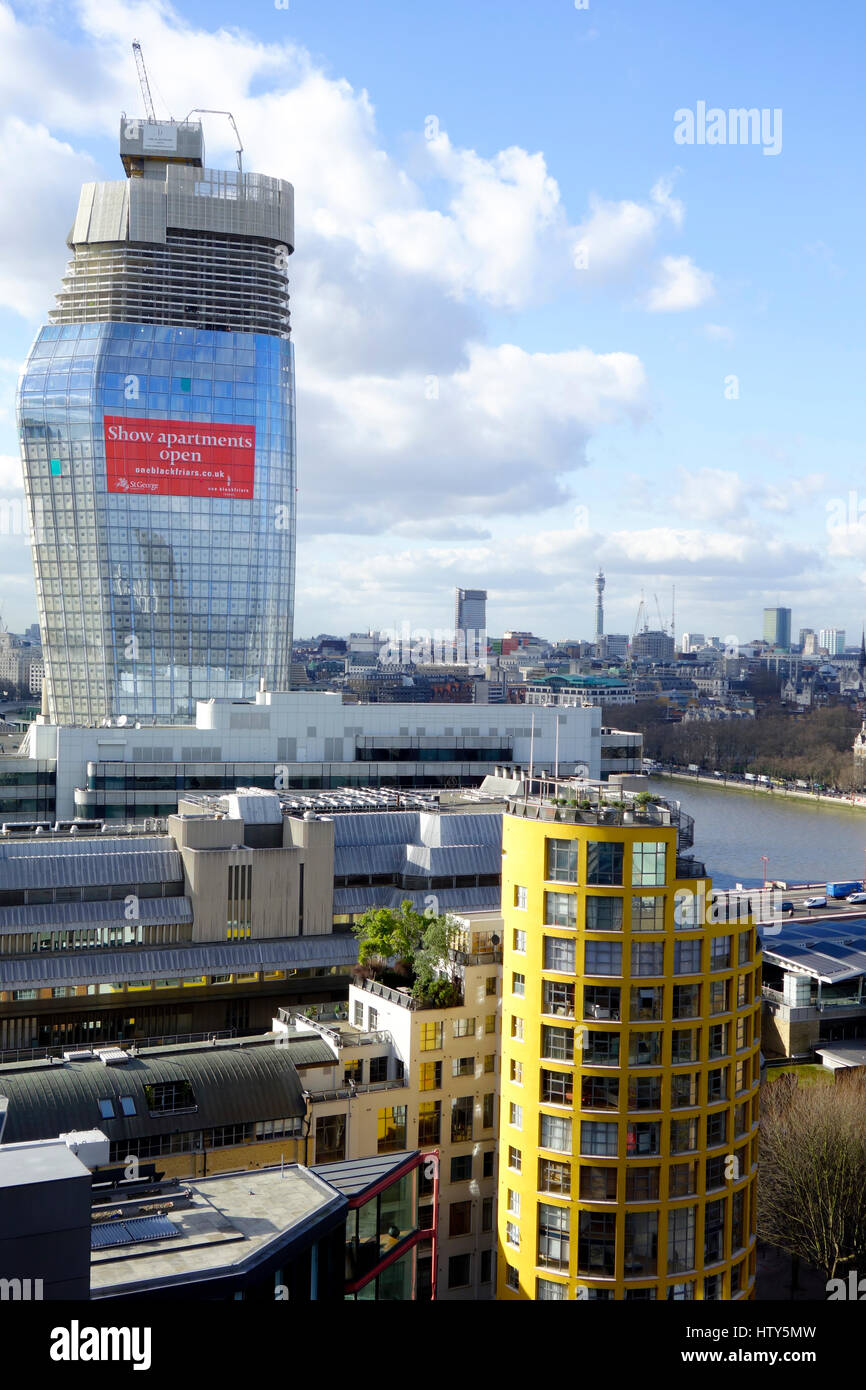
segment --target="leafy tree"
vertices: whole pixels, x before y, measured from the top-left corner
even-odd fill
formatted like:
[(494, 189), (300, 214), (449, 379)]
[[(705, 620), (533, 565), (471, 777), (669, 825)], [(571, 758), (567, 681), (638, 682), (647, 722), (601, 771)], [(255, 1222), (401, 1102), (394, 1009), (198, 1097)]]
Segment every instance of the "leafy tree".
[[(449, 917), (444, 915), (431, 915), (426, 918), (426, 924), (421, 945), (415, 956), (414, 964), (416, 981), (414, 991), (416, 997), (432, 1000), (435, 986), (451, 982), (441, 981), (438, 973), (443, 961), (447, 961), (452, 927)], [(457, 1002), (449, 998), (448, 1003)]]
[(785, 1076), (763, 1087), (761, 1103), (758, 1186), (758, 1236), (821, 1270), (828, 1281), (844, 1268), (861, 1268), (866, 1256), (866, 1077), (857, 1072), (836, 1084), (797, 1085), (795, 1077)]
[(428, 919), (415, 910), (410, 900), (403, 900), (399, 913), (387, 908), (370, 909), (362, 915), (354, 925), (353, 930), (359, 941), (359, 964), (378, 970), (383, 969), (386, 963), (392, 961), (409, 967), (413, 965), (415, 956), (422, 943)]

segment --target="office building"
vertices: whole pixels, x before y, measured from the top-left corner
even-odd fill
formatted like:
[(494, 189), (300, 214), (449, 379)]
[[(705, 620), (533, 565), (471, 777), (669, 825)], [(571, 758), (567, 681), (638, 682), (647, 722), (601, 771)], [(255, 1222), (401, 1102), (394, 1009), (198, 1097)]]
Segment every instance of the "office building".
[(707, 925), (698, 894), (705, 881), (703, 866), (680, 853), (692, 843), (693, 825), (674, 803), (656, 800), (645, 807), (626, 793), (626, 809), (605, 806), (604, 789), (550, 781), (526, 797), (520, 788), (503, 820), (503, 1000), (498, 1202), (498, 1299), (671, 1300), (745, 1299), (753, 1294), (756, 1255), (755, 1206), (759, 1074), (760, 950), (754, 926)]
[(181, 723), (194, 718), (197, 698), (249, 698), (264, 680), (271, 688), (288, 689), (291, 655), (295, 527), (294, 385), (286, 265), (294, 241), (292, 185), (275, 178), (205, 168), (202, 126), (195, 121), (155, 123), (123, 118), (119, 148), (127, 180), (83, 185), (69, 240), (72, 257), (48, 324), (38, 332), (19, 383), (18, 419), (45, 666), (48, 715), (54, 723), (90, 725), (107, 718)]
[(631, 644), (631, 654), (633, 659), (641, 661), (661, 662), (674, 660), (675, 648), (674, 638), (662, 630), (646, 629), (634, 635)]
[(791, 643), (791, 608), (764, 608), (763, 641), (783, 651), (789, 651)]
[(457, 588), (456, 592), (455, 615), (455, 654), (458, 661), (484, 661), (487, 654), (486, 590)]
[(683, 654), (688, 654), (702, 649), (706, 644), (704, 633), (692, 632), (684, 632), (682, 635), (682, 641), (681, 650)]
[(635, 701), (635, 687), (631, 680), (613, 676), (566, 674), (553, 673), (527, 682), (526, 693), (526, 705), (542, 707), (552, 705), (561, 707), (594, 705), (600, 707), (616, 705), (633, 705)]
[(827, 628), (819, 630), (819, 647), (827, 652), (832, 657), (844, 655), (846, 635), (845, 631), (833, 628)]

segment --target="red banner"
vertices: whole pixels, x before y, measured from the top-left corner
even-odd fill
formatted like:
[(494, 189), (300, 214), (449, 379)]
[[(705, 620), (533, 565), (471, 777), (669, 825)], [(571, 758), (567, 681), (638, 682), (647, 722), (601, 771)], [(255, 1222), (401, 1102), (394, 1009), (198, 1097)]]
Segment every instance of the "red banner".
[(255, 427), (221, 423), (158, 420), (104, 415), (104, 428), (108, 488), (110, 492), (245, 499), (253, 499), (254, 492)]

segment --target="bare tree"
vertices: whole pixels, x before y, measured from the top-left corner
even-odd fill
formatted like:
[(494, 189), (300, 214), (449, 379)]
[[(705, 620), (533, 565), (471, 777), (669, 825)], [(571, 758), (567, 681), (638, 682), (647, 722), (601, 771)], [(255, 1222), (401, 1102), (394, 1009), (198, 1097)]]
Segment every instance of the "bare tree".
[(758, 1164), (758, 1236), (819, 1269), (828, 1280), (866, 1260), (866, 1074), (857, 1071), (838, 1084), (797, 1085), (795, 1077), (787, 1075), (765, 1085), (762, 1092)]

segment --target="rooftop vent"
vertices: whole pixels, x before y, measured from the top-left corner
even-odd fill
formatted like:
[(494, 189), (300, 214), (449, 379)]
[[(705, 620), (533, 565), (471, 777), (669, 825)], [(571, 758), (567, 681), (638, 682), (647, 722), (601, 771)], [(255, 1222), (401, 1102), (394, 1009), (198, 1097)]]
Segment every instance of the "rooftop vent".
[(72, 1050), (64, 1051), (63, 1056), (64, 1060), (70, 1062), (79, 1062), (92, 1060), (94, 1056), (93, 1050), (88, 1049)]
[(127, 1052), (120, 1048), (99, 1049), (96, 1055), (104, 1066), (110, 1066), (126, 1064), (128, 1060)]

